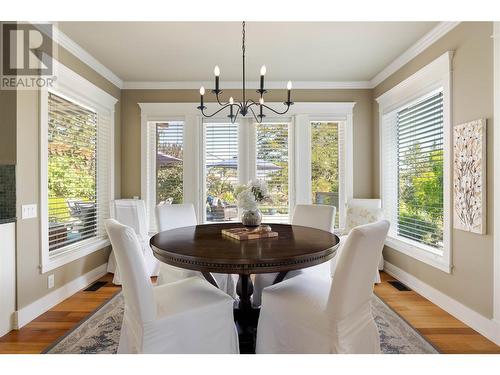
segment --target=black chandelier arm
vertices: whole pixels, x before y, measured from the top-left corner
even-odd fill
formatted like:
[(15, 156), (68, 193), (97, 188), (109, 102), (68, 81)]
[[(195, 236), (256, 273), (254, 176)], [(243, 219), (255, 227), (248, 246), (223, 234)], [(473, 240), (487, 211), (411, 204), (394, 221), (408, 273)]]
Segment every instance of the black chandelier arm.
[[(263, 118), (261, 117), (259, 121), (259, 118), (257, 118), (261, 116), (258, 116), (257, 116), (251, 107), (251, 105), (247, 107), (251, 112), (257, 123), (260, 124), (262, 123)], [(255, 102), (252, 104), (256, 104)]]
[(220, 92), (219, 92), (217, 93), (216, 94), (216, 98), (219, 105), (223, 106), (229, 104), (229, 102), (225, 103), (222, 103), (220, 100), (220, 96), (219, 98)]
[(254, 105), (258, 106), (261, 104), (259, 103), (258, 103), (252, 100), (253, 99), (248, 99), (245, 104), (246, 107), (249, 108)]
[(282, 115), (287, 113), (290, 107), (293, 103), (289, 102), (286, 102), (287, 108), (282, 112), (277, 111), (270, 107), (264, 104), (257, 104), (263, 106), (263, 108), (265, 108), (275, 113), (275, 114)]
[(205, 115), (204, 109), (207, 107), (204, 107), (200, 108), (201, 112), (204, 117), (210, 118), (214, 116), (232, 105), (234, 105), (238, 107), (237, 113), (239, 113), (240, 109), (241, 109), (240, 104), (236, 103), (232, 104), (228, 104), (224, 105), (218, 110), (210, 115), (206, 114)]

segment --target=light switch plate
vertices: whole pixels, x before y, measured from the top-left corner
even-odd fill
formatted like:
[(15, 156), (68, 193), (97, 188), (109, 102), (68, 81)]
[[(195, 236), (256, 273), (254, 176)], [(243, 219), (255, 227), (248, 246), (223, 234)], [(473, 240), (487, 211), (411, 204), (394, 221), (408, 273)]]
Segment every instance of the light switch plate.
[(22, 219), (26, 219), (35, 218), (37, 217), (37, 205), (35, 204), (31, 204), (27, 205), (22, 205)]
[(50, 289), (54, 287), (54, 274), (52, 274), (48, 276), (48, 288)]

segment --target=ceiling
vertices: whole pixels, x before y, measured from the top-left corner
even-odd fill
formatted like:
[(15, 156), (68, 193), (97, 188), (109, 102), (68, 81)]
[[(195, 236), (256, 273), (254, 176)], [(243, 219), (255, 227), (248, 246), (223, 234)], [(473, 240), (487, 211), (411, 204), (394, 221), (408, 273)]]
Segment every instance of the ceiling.
[[(247, 80), (258, 81), (260, 66), (265, 63), (267, 69), (266, 79), (273, 81), (368, 81), (439, 23), (436, 22), (248, 22), (246, 28)], [(219, 65), (221, 70), (221, 82), (241, 80), (241, 24), (237, 22), (58, 22), (59, 29), (124, 81), (204, 81), (212, 79), (214, 65)]]

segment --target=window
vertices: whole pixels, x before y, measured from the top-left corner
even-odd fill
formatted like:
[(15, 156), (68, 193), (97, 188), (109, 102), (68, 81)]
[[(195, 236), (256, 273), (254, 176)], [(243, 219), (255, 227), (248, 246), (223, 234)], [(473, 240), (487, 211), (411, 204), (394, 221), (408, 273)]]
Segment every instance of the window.
[(224, 123), (215, 123), (205, 122), (205, 172), (206, 194), (205, 209), (207, 222), (238, 221), (238, 211), (234, 191), (238, 183), (238, 124)]
[(313, 204), (331, 205), (337, 208), (335, 223), (335, 228), (339, 228), (339, 218), (340, 214), (339, 199), (340, 172), (339, 151), (339, 123), (335, 122), (311, 122), (311, 170), (312, 200)]
[(176, 121), (164, 122), (156, 123), (156, 204), (162, 202), (178, 204), (183, 202), (183, 122)]
[(427, 95), (384, 116), (384, 166), (386, 171), (384, 175), (384, 209), (387, 217), (391, 219), (392, 225), (390, 235), (426, 250), (438, 254), (443, 254), (444, 200), (444, 162), (443, 103), (443, 94), (441, 90)]
[(97, 236), (97, 214), (100, 201), (97, 194), (97, 114), (93, 111), (49, 92), (48, 103), (48, 221), (49, 232), (48, 237), (49, 253), (64, 247)]
[(450, 242), (451, 230), (450, 209), (451, 181), (450, 162), (451, 158), (450, 129), (450, 65), (451, 53), (446, 53), (378, 98), (380, 114), (380, 167), (381, 195), (384, 214), (391, 223), (391, 228), (386, 243), (389, 247), (446, 272), (451, 272), (451, 255)]
[(270, 195), (270, 202), (264, 202), (260, 206), (263, 216), (263, 222), (272, 223), (289, 223), (289, 161), (288, 144), (288, 123), (262, 123), (256, 125), (256, 172), (257, 178), (267, 182)]
[[(169, 124), (171, 132), (173, 122), (183, 123), (183, 137), (174, 141), (182, 145), (183, 187), (183, 202), (193, 204), (199, 222), (230, 222), (239, 220), (236, 198), (233, 193), (237, 184), (246, 184), (250, 179), (260, 178), (266, 180), (271, 191), (272, 201), (261, 205), (265, 222), (288, 223), (295, 204), (312, 204), (311, 174), (312, 170), (311, 155), (311, 122), (319, 123), (319, 131), (337, 129), (337, 162), (338, 166), (337, 189), (333, 186), (323, 189), (327, 193), (338, 193), (338, 224), (342, 228), (344, 204), (352, 195), (353, 168), (352, 161), (353, 102), (339, 103), (295, 103), (287, 117), (267, 117), (264, 124), (256, 124), (253, 118), (240, 116), (237, 124), (230, 124), (225, 113), (209, 119), (202, 118), (197, 107), (199, 103), (139, 103), (141, 110), (141, 199), (145, 200), (148, 213), (150, 233), (157, 231), (154, 214), (157, 201), (168, 197), (157, 195), (157, 153), (158, 133), (165, 129), (157, 130), (157, 124)], [(180, 183), (175, 185), (180, 189)]]
[(398, 186), (397, 235), (431, 247), (442, 252), (443, 244), (443, 95), (441, 91), (430, 97), (410, 106), (397, 111), (397, 157), (398, 173), (397, 180)]
[(63, 65), (54, 61), (59, 76), (50, 90), (42, 88), (40, 92), (40, 220), (41, 246), (41, 273), (49, 271), (110, 245), (104, 226), (105, 219), (109, 218), (109, 206), (114, 194), (114, 108), (117, 100)]

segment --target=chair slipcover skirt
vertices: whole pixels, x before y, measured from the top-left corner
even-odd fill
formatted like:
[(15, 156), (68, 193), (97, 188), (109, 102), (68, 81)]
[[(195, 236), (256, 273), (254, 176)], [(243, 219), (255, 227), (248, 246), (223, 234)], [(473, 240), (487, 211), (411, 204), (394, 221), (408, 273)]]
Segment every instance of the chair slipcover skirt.
[(155, 288), (155, 298), (157, 302), (159, 315), (157, 320), (142, 325), (137, 322), (133, 313), (126, 307), (120, 338), (118, 353), (131, 353), (226, 354), (239, 354), (238, 336), (233, 320), (233, 300), (223, 292), (197, 277), (193, 277)]
[(380, 258), (390, 223), (383, 220), (376, 223), (353, 228), (345, 242), (343, 250), (339, 257), (333, 278), (318, 277), (311, 274), (305, 274), (286, 280), (281, 283), (265, 288), (262, 295), (262, 302), (258, 326), (256, 352), (261, 353), (380, 353), (380, 341), (378, 331), (371, 310), (371, 300), (373, 293), (373, 271)]
[(206, 281), (198, 277), (193, 277), (169, 284), (154, 287), (147, 272), (146, 263), (136, 234), (132, 228), (121, 224), (110, 218), (105, 224), (119, 267), (122, 272), (123, 293), (125, 305), (125, 309), (118, 351), (120, 353), (238, 353), (238, 337), (233, 318), (233, 299)]

